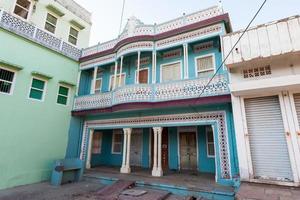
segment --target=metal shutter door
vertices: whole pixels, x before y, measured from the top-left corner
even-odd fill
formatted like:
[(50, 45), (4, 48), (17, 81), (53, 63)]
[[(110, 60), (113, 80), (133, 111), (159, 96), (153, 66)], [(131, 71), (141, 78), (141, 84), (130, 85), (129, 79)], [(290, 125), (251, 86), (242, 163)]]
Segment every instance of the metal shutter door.
[(268, 97), (264, 97), (245, 99), (245, 107), (248, 130), (251, 155), (254, 175), (257, 178), (286, 181), (291, 181), (293, 178), (290, 162), (282, 117), (281, 113), (280, 104), (278, 96), (272, 96)]
[(299, 129), (300, 127), (300, 93), (296, 94), (294, 94), (294, 99), (296, 111), (299, 125)]

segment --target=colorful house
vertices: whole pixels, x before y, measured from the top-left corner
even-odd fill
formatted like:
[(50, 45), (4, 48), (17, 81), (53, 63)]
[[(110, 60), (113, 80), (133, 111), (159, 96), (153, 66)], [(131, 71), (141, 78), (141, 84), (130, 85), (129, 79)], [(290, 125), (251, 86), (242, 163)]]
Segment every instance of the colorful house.
[(215, 77), (211, 79), (215, 71), (222, 64), (221, 42), (221, 36), (232, 31), (228, 14), (223, 12), (222, 8), (215, 6), (198, 12), (183, 16), (161, 24), (147, 25), (134, 17), (130, 18), (119, 38), (84, 49), (80, 61), (80, 77), (78, 81), (79, 87), (75, 98), (70, 127), (67, 157), (79, 157), (84, 160), (87, 169), (104, 166), (111, 167), (118, 167), (121, 173), (131, 173), (137, 168), (145, 169), (154, 176), (159, 177), (171, 171), (177, 172), (192, 171), (212, 174), (216, 182), (225, 185), (233, 185), (234, 181), (238, 174), (238, 167), (235, 142), (233, 118), (227, 72), (226, 68), (222, 67)]
[(90, 13), (85, 10), (73, 1), (55, 0), (1, 0), (0, 5), (0, 42), (1, 46), (0, 55), (0, 132), (0, 189), (37, 182), (49, 179), (53, 161), (64, 157), (68, 138), (68, 129), (75, 91), (79, 65), (78, 60), (81, 54), (80, 48), (88, 46), (90, 27)]
[[(231, 82), (230, 87), (232, 94), (232, 99), (236, 136), (240, 175), (242, 181), (246, 181), (294, 186), (299, 186), (300, 180), (300, 92), (300, 20), (299, 16), (294, 16), (289, 18), (257, 26), (249, 29), (230, 55), (226, 61), (226, 65), (229, 69)], [(224, 56), (229, 53), (241, 32), (235, 32), (230, 34), (223, 36), (222, 40)]]

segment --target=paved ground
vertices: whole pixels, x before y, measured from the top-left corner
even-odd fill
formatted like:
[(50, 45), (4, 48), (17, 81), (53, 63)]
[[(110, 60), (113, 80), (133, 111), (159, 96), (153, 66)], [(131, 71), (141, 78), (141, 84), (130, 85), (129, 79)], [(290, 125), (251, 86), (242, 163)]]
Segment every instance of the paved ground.
[(278, 186), (263, 184), (246, 183), (242, 183), (241, 187), (236, 195), (236, 199), (239, 200), (300, 200), (300, 188)]
[[(0, 190), (0, 200), (97, 200), (96, 196), (93, 193), (104, 186), (98, 183), (87, 181), (82, 181), (77, 183), (66, 184), (60, 187), (56, 187), (52, 186), (47, 182), (22, 186), (4, 190)], [(167, 200), (183, 200), (186, 198), (178, 196), (172, 195), (167, 198)]]

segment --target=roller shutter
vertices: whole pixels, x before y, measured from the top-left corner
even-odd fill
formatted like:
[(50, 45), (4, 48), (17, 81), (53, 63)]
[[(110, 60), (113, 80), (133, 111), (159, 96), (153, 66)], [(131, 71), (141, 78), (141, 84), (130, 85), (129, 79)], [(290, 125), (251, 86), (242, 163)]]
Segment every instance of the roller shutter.
[(288, 151), (287, 142), (285, 136), (285, 131), (281, 113), (280, 104), (278, 96), (271, 96), (267, 97), (251, 98), (245, 100), (245, 106), (246, 116), (249, 138), (250, 147), (253, 169), (255, 178), (286, 181), (292, 181), (293, 177), (290, 162)]

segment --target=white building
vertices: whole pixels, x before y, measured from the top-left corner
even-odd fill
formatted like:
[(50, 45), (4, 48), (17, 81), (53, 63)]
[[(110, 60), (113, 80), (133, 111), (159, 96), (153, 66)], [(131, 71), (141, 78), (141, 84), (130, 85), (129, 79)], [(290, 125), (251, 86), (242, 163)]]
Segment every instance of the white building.
[(66, 42), (78, 48), (83, 48), (88, 47), (89, 43), (91, 24), (91, 13), (72, 0), (0, 0), (0, 8), (10, 14), (29, 23), (38, 27), (39, 29), (44, 30), (52, 36), (61, 39)]
[[(226, 64), (230, 72), (232, 99), (240, 173), (241, 181), (246, 181), (278, 184), (287, 185), (299, 185), (300, 169), (300, 67), (300, 16), (295, 16), (289, 18), (254, 27), (247, 31), (244, 36), (227, 59)], [(223, 51), (225, 57), (228, 54), (242, 33), (242, 30), (223, 36)]]

